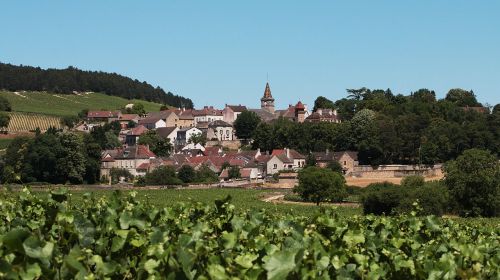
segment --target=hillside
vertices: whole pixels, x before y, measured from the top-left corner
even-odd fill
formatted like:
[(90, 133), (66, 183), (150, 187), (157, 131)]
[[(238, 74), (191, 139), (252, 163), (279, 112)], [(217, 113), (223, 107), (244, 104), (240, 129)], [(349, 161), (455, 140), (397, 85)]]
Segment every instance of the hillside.
[(98, 71), (84, 71), (73, 67), (69, 67), (65, 69), (41, 69), (40, 67), (22, 66), (0, 63), (0, 89), (11, 91), (43, 91), (54, 92), (60, 94), (71, 94), (74, 92), (101, 92), (112, 96), (116, 96), (128, 99), (139, 99), (178, 107), (193, 108), (193, 103), (191, 99), (176, 95), (170, 92), (165, 92), (161, 87), (154, 87), (146, 82), (126, 77), (116, 73), (109, 73)]
[(140, 100), (128, 100), (120, 97), (112, 96), (100, 93), (76, 94), (59, 94), (43, 92), (12, 92), (0, 91), (0, 96), (4, 97), (11, 103), (12, 111), (19, 112), (23, 112), (36, 113), (55, 116), (65, 116), (76, 115), (84, 109), (97, 110), (103, 109), (108, 110), (116, 110), (121, 108), (130, 103), (138, 104), (139, 103), (144, 105), (146, 111), (159, 111), (161, 104)]

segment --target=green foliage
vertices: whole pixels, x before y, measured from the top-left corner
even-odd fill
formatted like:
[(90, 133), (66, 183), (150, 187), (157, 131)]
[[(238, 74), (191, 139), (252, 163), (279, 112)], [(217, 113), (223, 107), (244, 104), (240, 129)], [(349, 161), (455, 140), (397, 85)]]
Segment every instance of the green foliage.
[(380, 183), (372, 184), (360, 191), (362, 199), (363, 211), (365, 214), (386, 215), (392, 215), (410, 213), (414, 210), (414, 203), (418, 203), (420, 208), (418, 215), (435, 215), (440, 216), (448, 211), (449, 205), (449, 198), (447, 189), (440, 182), (433, 182), (413, 187), (409, 185), (406, 187), (388, 183)]
[(341, 165), (338, 161), (332, 160), (334, 161), (330, 161), (327, 165), (328, 166), (326, 167), (335, 172), (341, 173), (341, 174), (343, 173), (343, 169)]
[(227, 200), (218, 200), (213, 206), (200, 204), (177, 205), (159, 208), (138, 200), (136, 191), (124, 197), (119, 193), (98, 199), (90, 194), (85, 195), (81, 204), (74, 204), (69, 199), (69, 194), (63, 191), (54, 191), (42, 199), (25, 190), (17, 194), (3, 199), (0, 205), (1, 234), (0, 253), (0, 277), (7, 279), (84, 279), (128, 279), (164, 278), (173, 279), (294, 279), (308, 277), (315, 279), (349, 278), (354, 279), (472, 279), (498, 279), (500, 269), (498, 259), (498, 229), (492, 230), (472, 225), (461, 225), (449, 220), (441, 220), (435, 217), (402, 216), (391, 218), (368, 216), (357, 216), (341, 219), (330, 209), (309, 218), (287, 214), (275, 217), (266, 212), (256, 211), (238, 213)]
[(306, 157), (306, 163), (305, 163), (307, 167), (312, 166), (316, 166), (317, 163), (316, 160), (315, 156), (311, 153)]
[(8, 166), (11, 173), (9, 178), (16, 178), (16, 182), (80, 183), (92, 183), (96, 182), (99, 176), (100, 156), (101, 148), (91, 135), (87, 134), (83, 135), (71, 133), (62, 133), (55, 130), (50, 130), (45, 133), (37, 135), (33, 138), (19, 137), (14, 139), (7, 148), (5, 156), (5, 165)]
[[(342, 123), (295, 123), (281, 118), (270, 123), (262, 123), (254, 130), (252, 146), (263, 151), (269, 151), (286, 147), (295, 149), (304, 154), (311, 152), (324, 152), (326, 148), (334, 151), (357, 150), (360, 164), (372, 165), (391, 164), (433, 164), (446, 162), (457, 157), (465, 150), (472, 148), (487, 149), (500, 156), (500, 113), (487, 114), (463, 107), (466, 106), (482, 106), (475, 99), (460, 101), (473, 95), (469, 92), (464, 97), (436, 100), (436, 92), (426, 89), (420, 89), (408, 96), (392, 94), (390, 89), (385, 90), (360, 88), (362, 89), (347, 90), (351, 97), (338, 100), (334, 104)], [(492, 112), (498, 112), (500, 107), (496, 106)]]
[(146, 174), (145, 179), (146, 184), (149, 185), (181, 185), (182, 181), (181, 180), (177, 178), (176, 173), (174, 168), (170, 166), (161, 166)]
[(416, 188), (403, 191), (406, 195), (399, 203), (395, 210), (398, 213), (409, 213), (414, 210), (414, 203), (417, 202), (420, 208), (418, 215), (433, 215), (440, 216), (449, 211), (449, 196), (447, 188), (441, 182), (437, 182), (433, 183), (426, 183)]
[(299, 179), (299, 184), (294, 188), (294, 192), (298, 193), (303, 199), (314, 202), (318, 205), (321, 202), (326, 201), (339, 202), (346, 197), (346, 186), (344, 177), (338, 173), (331, 171), (332, 170), (316, 167), (307, 167), (299, 172), (298, 181)]
[(500, 164), (497, 158), (488, 151), (476, 149), (471, 149), (466, 151), (455, 160), (447, 162), (445, 166), (445, 183), (450, 192), (450, 195), (455, 202), (457, 210), (461, 216), (484, 216), (488, 217), (500, 215)]
[[(124, 108), (122, 109), (122, 113), (129, 114), (137, 114), (141, 116), (145, 114), (146, 112), (144, 105), (140, 103), (136, 104), (133, 104), (132, 108)], [(163, 104), (162, 107), (164, 106)], [(161, 111), (161, 108), (160, 109)]]
[(66, 127), (71, 129), (72, 128), (79, 122), (80, 118), (76, 116), (63, 116), (60, 121), (62, 125)]
[(126, 169), (120, 168), (111, 168), (110, 171), (110, 175), (112, 182), (112, 183), (116, 183), (120, 181), (121, 178), (124, 178), (126, 182), (127, 181), (131, 180), (135, 177)]
[(204, 164), (200, 166), (196, 173), (196, 182), (201, 183), (213, 183), (218, 181), (218, 177), (216, 173), (210, 169), (207, 165)]
[(0, 111), (12, 111), (11, 105), (9, 101), (5, 97), (1, 96), (0, 97)]
[(228, 170), (228, 179), (237, 179), (241, 177), (240, 170), (241, 169), (237, 166), (230, 166)]
[(8, 114), (0, 112), (0, 128), (4, 129), (8, 127), (10, 122), (10, 116)]
[(196, 179), (196, 172), (193, 167), (192, 167), (189, 165), (183, 165), (178, 171), (178, 178), (185, 183), (190, 183), (195, 181)]
[(171, 150), (172, 152), (173, 146), (171, 142), (170, 144), (170, 139), (168, 138), (163, 138), (159, 136), (156, 130), (150, 130), (140, 136), (139, 137), (138, 144), (145, 145), (149, 145), (150, 150), (158, 156), (162, 157), (170, 155)]
[(425, 183), (424, 177), (419, 175), (410, 175), (412, 176), (407, 176), (402, 179), (401, 182), (401, 186), (406, 187), (411, 187), (411, 188), (423, 186)]
[(335, 104), (330, 100), (322, 96), (318, 96), (320, 97), (317, 97), (314, 103), (313, 111), (315, 112), (319, 109), (336, 109)]
[(363, 210), (364, 214), (387, 215), (396, 214), (393, 212), (406, 195), (406, 191), (397, 186), (386, 185), (382, 187), (384, 185), (378, 185), (379, 188), (373, 187), (365, 192), (362, 198)]
[(192, 134), (190, 138), (188, 139), (188, 143), (191, 143), (195, 145), (200, 144), (203, 146), (205, 146), (207, 141), (206, 134), (200, 133), (194, 133), (196, 134)]
[(19, 90), (38, 91), (50, 91), (63, 94), (71, 94), (75, 91), (84, 92), (101, 92), (113, 96), (118, 96), (127, 99), (141, 99), (179, 107), (194, 108), (191, 99), (182, 97), (165, 91), (159, 87), (154, 87), (147, 83), (136, 80), (114, 73), (107, 73), (99, 71), (83, 71), (71, 66), (65, 69), (44, 69), (27, 66), (17, 66), (9, 64), (0, 63), (0, 85), (5, 89), (13, 91)]
[(250, 111), (243, 111), (243, 112), (239, 114), (233, 125), (235, 129), (235, 133), (238, 138), (246, 140), (247, 139), (251, 139), (255, 130), (261, 121), (260, 117), (254, 112)]
[(56, 94), (53, 92), (25, 92), (21, 93), (22, 97), (11, 92), (0, 91), (0, 96), (6, 98), (12, 104), (12, 111), (21, 112), (29, 112), (61, 117), (78, 115), (81, 119), (86, 118), (88, 110), (119, 110), (129, 103), (142, 104), (147, 112), (159, 111), (161, 104), (142, 100), (134, 99), (130, 100), (125, 98), (107, 95), (103, 93), (93, 93), (77, 95), (72, 94), (64, 95)]
[(481, 106), (481, 104), (477, 102), (475, 95), (473, 91), (467, 91), (459, 88), (455, 88), (448, 91), (447, 96), (446, 94), (445, 100), (452, 102), (459, 106), (463, 107), (470, 106), (470, 107)]

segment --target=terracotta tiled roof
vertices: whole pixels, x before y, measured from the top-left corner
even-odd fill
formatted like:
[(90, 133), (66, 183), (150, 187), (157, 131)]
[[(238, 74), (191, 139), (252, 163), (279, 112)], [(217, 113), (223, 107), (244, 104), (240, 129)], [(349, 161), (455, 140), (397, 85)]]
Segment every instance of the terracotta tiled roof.
[(138, 123), (143, 125), (146, 124), (154, 124), (160, 120), (161, 120), (161, 118), (155, 117), (146, 117), (148, 118), (140, 119), (138, 122)]
[(151, 151), (150, 151), (148, 147), (144, 145), (137, 145), (137, 152), (136, 157), (139, 158), (145, 158), (156, 157), (156, 155)]
[(238, 105), (227, 105), (227, 107), (228, 107), (235, 112), (242, 112), (247, 110), (247, 107), (246, 106)]
[(190, 109), (188, 110), (182, 111), (179, 116), (179, 119), (186, 120), (193, 120), (194, 118), (192, 112), (194, 110)]
[(305, 108), (305, 107), (301, 101), (297, 101), (299, 102), (295, 105), (295, 109), (297, 109), (304, 110)]
[(150, 166), (150, 164), (148, 163), (144, 163), (140, 164), (137, 168), (136, 166), (136, 170), (148, 170)]
[(131, 121), (136, 119), (140, 117), (139, 116), (138, 114), (122, 114), (119, 119), (119, 120), (124, 121)]
[(130, 130), (127, 134), (128, 135), (135, 136), (139, 136), (148, 131), (148, 130), (145, 126), (141, 125), (138, 125)]
[(224, 111), (216, 109), (211, 106), (209, 107), (207, 106), (202, 109), (198, 110), (193, 110), (192, 112), (193, 116), (202, 116), (206, 115), (217, 116), (222, 116)]
[[(240, 177), (245, 179), (249, 179), (251, 174), (252, 169), (250, 168), (241, 168), (240, 171)], [(228, 178), (228, 173), (229, 169), (227, 168), (223, 170), (219, 176), (219, 178), (223, 178), (224, 179)]]
[(259, 163), (266, 163), (273, 157), (269, 155), (261, 155), (257, 157), (256, 160)]
[(334, 160), (335, 158), (335, 154), (332, 152), (314, 152), (312, 153), (316, 160), (316, 161), (323, 162), (329, 162)]
[(215, 146), (213, 147), (205, 147), (205, 151), (203, 153), (207, 156), (215, 156), (219, 155), (220, 148)]
[(280, 154), (275, 156), (280, 159), (283, 163), (293, 163), (293, 160), (288, 157), (284, 154)]
[(118, 117), (119, 113), (118, 111), (88, 111), (87, 116), (89, 118), (114, 118)]
[(164, 138), (168, 137), (171, 133), (175, 131), (177, 127), (161, 127), (156, 129), (157, 134), (161, 137)]
[(148, 147), (143, 145), (136, 145), (138, 146), (134, 146), (128, 147), (124, 149), (119, 149), (118, 156), (117, 154), (116, 159), (148, 159), (152, 157), (156, 157), (156, 155), (151, 151), (150, 151)]
[[(289, 156), (292, 160), (295, 159), (305, 159), (305, 156), (301, 154), (295, 150), (293, 149), (289, 149)], [(284, 149), (276, 149), (274, 150), (273, 150), (271, 155), (285, 155), (286, 157), (286, 150)]]

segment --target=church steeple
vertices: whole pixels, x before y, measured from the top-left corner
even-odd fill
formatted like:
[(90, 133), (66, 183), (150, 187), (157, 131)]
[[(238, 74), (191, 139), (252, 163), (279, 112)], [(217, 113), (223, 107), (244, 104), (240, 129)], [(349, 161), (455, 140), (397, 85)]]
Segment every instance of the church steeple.
[(261, 109), (263, 109), (267, 110), (272, 113), (275, 111), (274, 104), (275, 99), (272, 96), (269, 84), (267, 81), (263, 97), (261, 99)]

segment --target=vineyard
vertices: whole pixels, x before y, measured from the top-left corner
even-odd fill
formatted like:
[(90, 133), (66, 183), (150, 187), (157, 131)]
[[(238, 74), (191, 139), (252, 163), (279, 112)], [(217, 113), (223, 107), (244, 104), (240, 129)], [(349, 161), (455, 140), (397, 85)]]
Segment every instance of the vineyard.
[(43, 131), (48, 129), (49, 127), (62, 128), (60, 122), (60, 118), (52, 116), (36, 114), (24, 113), (14, 112), (9, 113), (11, 119), (10, 120), (8, 128), (8, 132), (18, 132), (33, 131), (39, 128)]
[(498, 227), (481, 227), (460, 224), (431, 216), (419, 217), (414, 215), (394, 217), (356, 216), (343, 218), (327, 210), (312, 217), (278, 215), (265, 211), (238, 212), (228, 200), (217, 200), (213, 206), (199, 203), (181, 204), (163, 208), (138, 200), (135, 192), (125, 195), (115, 192), (112, 196), (95, 198), (92, 194), (85, 194), (83, 203), (72, 203), (72, 196), (63, 190), (56, 190), (45, 196), (36, 196), (26, 189), (16, 194), (4, 193), (0, 203), (0, 279), (235, 279), (466, 279), (477, 278), (498, 279), (500, 275), (500, 245)]
[(14, 92), (0, 91), (0, 96), (6, 98), (12, 106), (12, 110), (18, 112), (26, 112), (57, 116), (67, 116), (76, 115), (84, 109), (95, 110), (119, 110), (129, 103), (142, 104), (146, 111), (159, 111), (161, 104), (140, 100), (128, 100), (124, 98), (98, 93), (64, 94), (57, 94), (45, 92)]

